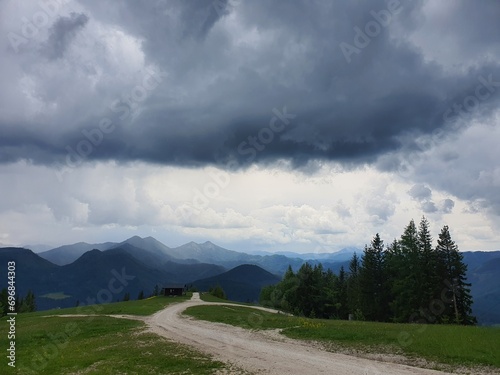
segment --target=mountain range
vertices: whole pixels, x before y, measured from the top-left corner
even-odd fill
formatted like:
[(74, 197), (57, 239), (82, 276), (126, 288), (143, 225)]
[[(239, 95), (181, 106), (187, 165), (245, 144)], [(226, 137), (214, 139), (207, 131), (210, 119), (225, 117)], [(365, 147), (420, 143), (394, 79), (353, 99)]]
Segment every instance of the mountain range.
[[(200, 243), (191, 242), (172, 249), (152, 237), (143, 238), (135, 236), (119, 243), (108, 242), (99, 244), (78, 243), (59, 247), (36, 254), (30, 250), (22, 248), (0, 248), (0, 265), (15, 259), (17, 266), (17, 277), (16, 282), (18, 294), (22, 296), (30, 289), (34, 291), (39, 309), (71, 307), (78, 303), (85, 303), (89, 297), (101, 302), (122, 300), (125, 293), (129, 293), (133, 300), (142, 291), (148, 296), (156, 286), (192, 284), (201, 290), (220, 284), (230, 299), (246, 302), (257, 301), (261, 286), (277, 283), (289, 265), (296, 271), (306, 262), (314, 265), (319, 263), (337, 273), (342, 265), (345, 269), (355, 251), (361, 256), (362, 251), (354, 248), (348, 248), (336, 253), (325, 254), (313, 253), (304, 254), (288, 253), (273, 254), (269, 253), (251, 254), (225, 249), (210, 242)], [(468, 279), (472, 284), (472, 294), (474, 298), (473, 311), (481, 324), (500, 324), (500, 279), (496, 274), (500, 268), (500, 251), (479, 252), (463, 252), (465, 262), (468, 266)], [(126, 285), (115, 286), (117, 281), (125, 277), (119, 275), (126, 275)], [(5, 287), (7, 280), (0, 280), (0, 288)]]

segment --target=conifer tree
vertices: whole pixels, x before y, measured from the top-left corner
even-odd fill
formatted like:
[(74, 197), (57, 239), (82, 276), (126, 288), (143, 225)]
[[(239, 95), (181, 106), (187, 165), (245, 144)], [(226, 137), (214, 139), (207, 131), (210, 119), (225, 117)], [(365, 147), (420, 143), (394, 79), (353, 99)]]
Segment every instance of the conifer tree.
[(345, 271), (343, 266), (341, 266), (338, 277), (336, 279), (334, 284), (334, 288), (337, 298), (335, 305), (336, 313), (337, 318), (342, 319), (347, 319), (349, 313), (347, 291), (347, 280)]
[(0, 293), (0, 317), (6, 315), (8, 312), (8, 293), (7, 288), (3, 288)]
[(360, 311), (361, 305), (361, 300), (359, 280), (359, 273), (360, 263), (359, 258), (355, 252), (349, 264), (349, 274), (347, 280), (347, 293), (349, 313), (354, 314)]
[(32, 290), (30, 288), (30, 291), (29, 289), (25, 298), (25, 302), (27, 306), (28, 310), (28, 312), (32, 312), (36, 311), (36, 305), (35, 296)]
[(466, 282), (467, 265), (463, 261), (463, 255), (459, 252), (458, 247), (452, 239), (449, 230), (449, 226), (444, 226), (441, 231), (436, 249), (438, 260), (438, 269), (441, 275), (440, 296), (445, 305), (445, 310), (442, 315), (442, 320), (452, 322), (456, 324), (473, 325), (477, 323), (476, 319), (472, 314), (472, 306), (473, 302), (470, 290), (470, 283)]
[(377, 232), (370, 245), (366, 246), (361, 260), (361, 264), (359, 272), (359, 280), (361, 299), (361, 309), (365, 318), (374, 321), (384, 321), (388, 319), (388, 303), (389, 305), (386, 281), (387, 280), (384, 262), (384, 244)]
[(432, 323), (435, 321), (435, 317), (424, 312), (428, 310), (430, 305), (436, 294), (436, 291), (439, 287), (439, 281), (437, 274), (438, 270), (437, 263), (437, 257), (432, 245), (432, 238), (430, 233), (428, 220), (424, 217), (422, 217), (419, 227), (418, 236), (419, 258), (418, 268), (420, 268), (416, 274), (419, 287), (417, 288), (418, 293), (419, 311), (430, 317), (426, 319), (428, 323)]
[(275, 307), (283, 309), (283, 310), (293, 312), (297, 305), (297, 290), (299, 282), (297, 275), (292, 270), (291, 266), (289, 266), (284, 276), (283, 280), (277, 287), (271, 295), (271, 298)]
[(337, 315), (339, 296), (339, 290), (336, 289), (338, 276), (334, 274), (332, 270), (328, 268), (320, 277), (321, 279), (321, 289), (320, 293), (321, 297), (321, 303), (323, 307), (321, 312), (321, 316), (317, 317), (330, 318)]
[(299, 282), (297, 289), (296, 296), (296, 302), (294, 314), (310, 317), (312, 312), (314, 309), (314, 305), (313, 300), (317, 299), (317, 286), (314, 285), (314, 275), (315, 271), (311, 265), (307, 262), (301, 266), (297, 273), (297, 277)]
[(418, 312), (420, 306), (419, 299), (419, 287), (418, 283), (420, 267), (419, 266), (419, 257), (418, 234), (417, 229), (412, 219), (405, 229), (398, 243), (397, 252), (393, 258), (392, 263), (394, 278), (392, 288), (393, 299), (391, 303), (391, 307), (393, 315), (393, 320), (397, 322), (408, 322), (413, 315)]

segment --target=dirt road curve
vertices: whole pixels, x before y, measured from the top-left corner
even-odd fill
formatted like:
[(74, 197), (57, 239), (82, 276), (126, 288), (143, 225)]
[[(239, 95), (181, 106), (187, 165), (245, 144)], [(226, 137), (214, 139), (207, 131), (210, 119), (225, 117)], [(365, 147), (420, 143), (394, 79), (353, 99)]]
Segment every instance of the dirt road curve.
[(398, 364), (387, 363), (340, 354), (321, 351), (306, 344), (260, 331), (251, 331), (223, 324), (196, 320), (180, 315), (187, 307), (208, 304), (200, 300), (199, 296), (196, 292), (190, 301), (172, 305), (148, 318), (146, 322), (154, 332), (178, 342), (192, 346), (203, 352), (214, 355), (216, 359), (230, 363), (251, 373), (266, 374), (286, 374), (315, 375), (319, 374), (350, 375), (444, 375), (444, 372), (416, 368)]

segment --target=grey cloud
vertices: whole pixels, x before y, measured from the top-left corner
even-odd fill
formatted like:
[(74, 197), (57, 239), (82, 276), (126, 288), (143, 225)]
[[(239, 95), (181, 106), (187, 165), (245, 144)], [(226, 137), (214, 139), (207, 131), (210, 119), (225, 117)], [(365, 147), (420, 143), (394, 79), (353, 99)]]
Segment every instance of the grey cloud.
[(451, 213), (455, 205), (454, 201), (448, 198), (441, 201), (437, 205), (432, 199), (432, 190), (424, 184), (416, 184), (407, 192), (412, 198), (420, 203), (420, 207), (423, 212), (428, 214), (440, 212), (446, 214)]
[(444, 199), (440, 204), (440, 209), (442, 212), (447, 214), (452, 212), (453, 209), (455, 205), (454, 201), (450, 199)]
[[(112, 103), (116, 85), (105, 81), (111, 67), (102, 67), (101, 79), (86, 94), (82, 112), (69, 118), (63, 106), (51, 121), (50, 138), (42, 128), (26, 131), (27, 137), (7, 136), (0, 148), (1, 161), (10, 162), (25, 158), (41, 164), (64, 163), (68, 156), (68, 146), (74, 150), (84, 140), (81, 131), (94, 129), (103, 117), (111, 117), (115, 128), (83, 161), (114, 160), (121, 162), (140, 160), (156, 163), (196, 166), (210, 164), (244, 167), (252, 163), (271, 163), (282, 158), (291, 161), (293, 166), (303, 166), (315, 159), (334, 160), (349, 166), (376, 163), (381, 156), (398, 151), (421, 152), (422, 148), (415, 140), (440, 128), (446, 136), (458, 130), (442, 117), (455, 102), (460, 103), (475, 90), (479, 76), (491, 76), (500, 82), (500, 66), (491, 60), (479, 61), (474, 69), (452, 73), (446, 72), (436, 63), (427, 63), (418, 49), (391, 36), (391, 24), (370, 41), (369, 45), (347, 63), (339, 47), (340, 42), (354, 43), (355, 27), (363, 28), (373, 18), (372, 13), (388, 9), (385, 1), (314, 3), (307, 1), (261, 1), (236, 3), (187, 1), (110, 3), (92, 1), (80, 3), (100, 22), (118, 27), (140, 40), (146, 63), (155, 64), (170, 76), (142, 101), (136, 114), (122, 121), (119, 114), (102, 111), (102, 103)], [(64, 59), (64, 51), (76, 31), (87, 23), (87, 16), (82, 14), (57, 21), (47, 44), (50, 56)], [(403, 27), (408, 36), (418, 28), (422, 2), (401, 1), (401, 11), (394, 19), (394, 26)], [(275, 123), (282, 131), (272, 131), (270, 124), (275, 115), (272, 110), (285, 107), (296, 116), (289, 124)], [(473, 116), (488, 116), (498, 105), (500, 95), (492, 95)], [(467, 15), (449, 21), (456, 27), (456, 41), (461, 40), (462, 31), (458, 27)], [(482, 30), (497, 22), (489, 17), (475, 25)], [(242, 32), (231, 28), (230, 18), (237, 15)], [(10, 132), (11, 126), (0, 117), (0, 130)], [(20, 128), (33, 129), (32, 124), (19, 122)], [(477, 3), (478, 13), (490, 8)], [(52, 85), (41, 78), (41, 85)], [(47, 100), (44, 105), (55, 105)], [(387, 163), (387, 169), (396, 167)]]
[(425, 201), (421, 203), (421, 208), (424, 213), (434, 213), (438, 211), (438, 209), (433, 201)]
[(415, 199), (420, 201), (428, 199), (430, 199), (432, 195), (432, 191), (428, 187), (423, 184), (415, 184), (408, 192), (411, 197)]
[(387, 199), (380, 197), (378, 197), (372, 201), (368, 202), (366, 209), (369, 215), (371, 215), (375, 223), (382, 224), (388, 220), (394, 213), (396, 208), (395, 203)]
[(473, 214), (481, 212), (486, 211), (489, 207), (488, 201), (484, 199), (478, 199), (468, 202), (467, 208), (464, 210), (466, 213), (470, 213)]
[(52, 59), (57, 59), (62, 58), (68, 46), (75, 37), (78, 31), (85, 27), (89, 20), (89, 18), (86, 14), (73, 12), (67, 17), (59, 17), (50, 29), (50, 34), (47, 41), (42, 47), (45, 55)]

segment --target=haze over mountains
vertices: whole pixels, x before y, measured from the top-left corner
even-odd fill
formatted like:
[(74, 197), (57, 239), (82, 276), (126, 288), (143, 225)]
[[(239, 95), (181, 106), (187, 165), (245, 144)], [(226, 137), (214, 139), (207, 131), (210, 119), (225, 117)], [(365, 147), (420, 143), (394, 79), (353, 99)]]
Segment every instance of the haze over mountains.
[[(146, 296), (151, 294), (156, 285), (192, 284), (202, 290), (218, 284), (222, 286), (230, 299), (246, 302), (257, 301), (261, 287), (278, 282), (290, 264), (295, 271), (307, 261), (311, 264), (321, 264), (337, 273), (342, 265), (346, 268), (354, 251), (361, 255), (362, 251), (354, 248), (348, 248), (336, 253), (327, 254), (313, 253), (303, 254), (289, 253), (273, 254), (263, 253), (259, 255), (228, 250), (210, 242), (199, 243), (191, 242), (172, 249), (152, 237), (143, 238), (136, 236), (119, 243), (108, 242), (99, 244), (78, 243), (63, 246), (36, 254), (32, 250), (17, 248), (0, 248), (0, 262), (5, 265), (8, 260), (15, 260), (17, 265), (17, 291), (22, 297), (30, 288), (35, 292), (39, 309), (66, 307), (95, 302), (109, 302), (123, 299), (125, 292), (134, 300), (142, 290)], [(481, 324), (500, 324), (500, 281), (496, 273), (500, 264), (500, 251), (488, 252), (464, 252), (464, 260), (468, 265), (468, 276), (475, 302), (473, 309)], [(5, 287), (6, 280), (0, 280), (0, 287)]]
[(186, 264), (207, 263), (219, 265), (229, 269), (245, 263), (258, 265), (272, 273), (280, 274), (284, 273), (289, 265), (296, 270), (307, 260), (313, 264), (321, 263), (338, 271), (341, 265), (345, 265), (355, 251), (361, 254), (361, 250), (353, 248), (345, 249), (337, 253), (329, 254), (297, 254), (293, 253), (260, 255), (234, 251), (223, 248), (209, 241), (201, 243), (190, 242), (175, 248), (171, 248), (152, 237), (143, 238), (135, 236), (120, 243), (109, 242), (100, 244), (89, 244), (83, 242), (59, 247), (37, 254), (43, 258), (62, 266), (73, 262), (89, 250), (94, 249), (105, 251), (112, 249), (121, 249), (151, 266), (160, 265), (168, 261)]

